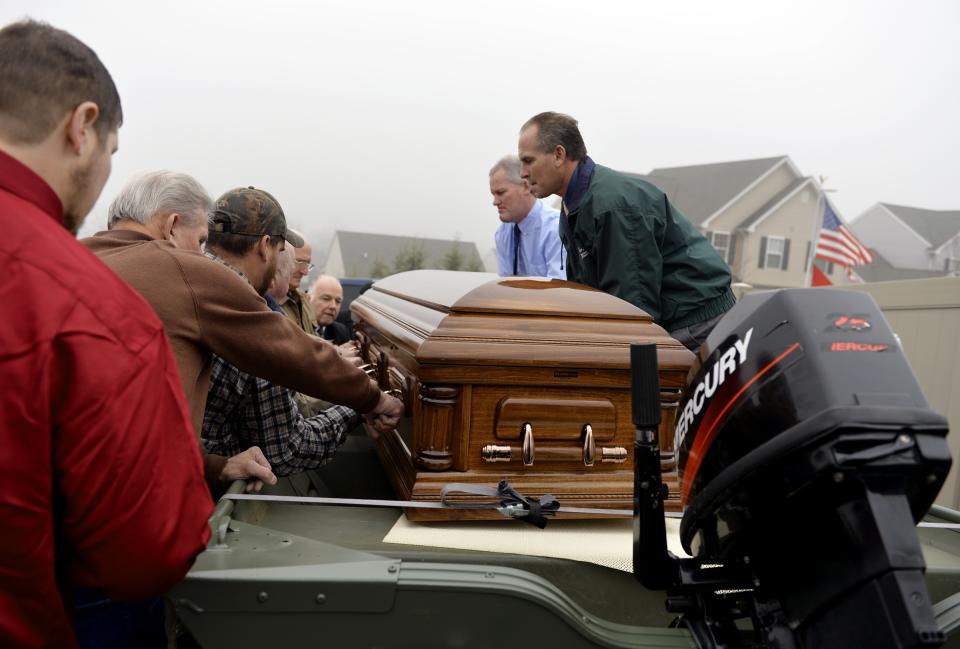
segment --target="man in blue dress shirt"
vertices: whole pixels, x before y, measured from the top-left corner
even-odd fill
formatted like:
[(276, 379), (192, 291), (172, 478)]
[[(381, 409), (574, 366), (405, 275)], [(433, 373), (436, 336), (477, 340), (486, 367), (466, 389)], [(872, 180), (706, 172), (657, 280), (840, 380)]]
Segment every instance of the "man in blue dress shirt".
[(559, 211), (550, 207), (541, 199), (535, 197), (520, 176), (520, 162), (517, 155), (504, 156), (489, 172), (490, 191), (493, 196), (493, 204), (498, 210), (501, 223), (495, 234), (498, 265), (498, 275), (503, 276), (527, 276), (566, 279), (562, 256), (563, 247), (559, 237)]

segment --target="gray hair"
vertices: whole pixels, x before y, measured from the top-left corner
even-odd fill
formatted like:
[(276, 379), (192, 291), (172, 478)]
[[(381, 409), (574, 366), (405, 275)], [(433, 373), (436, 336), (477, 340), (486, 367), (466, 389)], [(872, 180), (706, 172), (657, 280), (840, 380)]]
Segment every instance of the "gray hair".
[(319, 274), (314, 280), (310, 290), (311, 295), (317, 293), (318, 291), (317, 287), (321, 281), (326, 279), (330, 279), (337, 283), (342, 289), (342, 284), (338, 278), (332, 275), (326, 274)]
[(509, 182), (516, 185), (523, 184), (520, 174), (520, 168), (521, 164), (518, 156), (513, 154), (502, 157), (490, 170), (489, 175), (492, 177), (498, 170), (502, 169), (505, 173)]
[(189, 175), (164, 170), (140, 173), (129, 180), (109, 206), (107, 224), (110, 229), (119, 221), (127, 219), (146, 224), (155, 214), (176, 212), (188, 220), (192, 220), (198, 211), (206, 215), (213, 209), (213, 201), (201, 184)]
[(279, 251), (275, 273), (267, 293), (279, 302), (286, 296), (290, 279), (296, 267), (295, 256), (295, 248), (291, 245), (286, 245), (283, 250)]
[(538, 126), (538, 143), (541, 151), (549, 153), (554, 151), (557, 146), (563, 146), (566, 152), (567, 158), (572, 161), (580, 161), (586, 157), (587, 151), (576, 119), (568, 115), (555, 112), (543, 112), (529, 119), (521, 129), (521, 133), (531, 126)]
[(288, 282), (296, 266), (294, 247), (288, 244), (279, 254), (276, 272), (278, 276), (284, 276), (286, 282)]

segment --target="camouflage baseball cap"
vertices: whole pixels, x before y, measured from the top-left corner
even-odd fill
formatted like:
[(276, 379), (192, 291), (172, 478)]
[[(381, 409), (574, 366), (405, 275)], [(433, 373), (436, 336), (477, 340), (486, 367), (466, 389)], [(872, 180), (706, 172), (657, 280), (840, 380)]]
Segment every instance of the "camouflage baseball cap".
[(296, 248), (304, 247), (304, 239), (287, 229), (285, 216), (277, 200), (269, 192), (251, 187), (238, 188), (227, 191), (217, 199), (209, 226), (209, 231), (252, 236), (269, 235), (275, 237), (281, 237)]

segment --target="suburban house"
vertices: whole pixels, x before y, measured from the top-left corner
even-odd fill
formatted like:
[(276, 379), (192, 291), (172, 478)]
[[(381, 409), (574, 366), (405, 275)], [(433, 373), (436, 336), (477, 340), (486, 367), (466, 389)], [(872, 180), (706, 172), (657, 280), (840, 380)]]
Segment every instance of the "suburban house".
[(851, 228), (863, 243), (879, 253), (875, 269), (865, 268), (861, 275), (869, 281), (904, 279), (939, 276), (960, 275), (960, 211), (932, 210), (882, 203), (877, 203), (862, 214), (851, 224)]
[(942, 271), (897, 268), (875, 248), (869, 248), (874, 256), (874, 262), (866, 266), (858, 267), (856, 272), (864, 282), (876, 282), (933, 278), (938, 277), (943, 277), (947, 274)]
[[(823, 200), (827, 200), (817, 181), (809, 176), (804, 176), (788, 156), (768, 158), (656, 169), (645, 175), (629, 174), (651, 182), (661, 189), (668, 197), (710, 241), (731, 267), (735, 282), (743, 282), (758, 288), (809, 286), (808, 276), (810, 253), (822, 219)], [(833, 284), (841, 285), (851, 283), (844, 269), (817, 260), (818, 264)]]
[(378, 278), (398, 272), (422, 268), (479, 271), (483, 271), (483, 265), (475, 243), (449, 240), (342, 231), (337, 230), (334, 235), (327, 255), (323, 273), (338, 277), (361, 277)]

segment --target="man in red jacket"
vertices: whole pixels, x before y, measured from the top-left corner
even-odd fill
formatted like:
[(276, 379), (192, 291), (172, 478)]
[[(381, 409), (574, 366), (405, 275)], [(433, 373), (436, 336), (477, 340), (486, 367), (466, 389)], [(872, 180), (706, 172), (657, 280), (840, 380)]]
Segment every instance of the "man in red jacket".
[(163, 592), (182, 578), (210, 535), (206, 522), (212, 507), (203, 479), (200, 455), (171, 350), (159, 319), (139, 296), (73, 238), (97, 198), (109, 174), (122, 114), (116, 86), (95, 53), (68, 33), (30, 20), (0, 29), (0, 232), (0, 305), (0, 522), (0, 647), (77, 646), (70, 618), (70, 592), (79, 587), (100, 588), (113, 598), (143, 599)]

